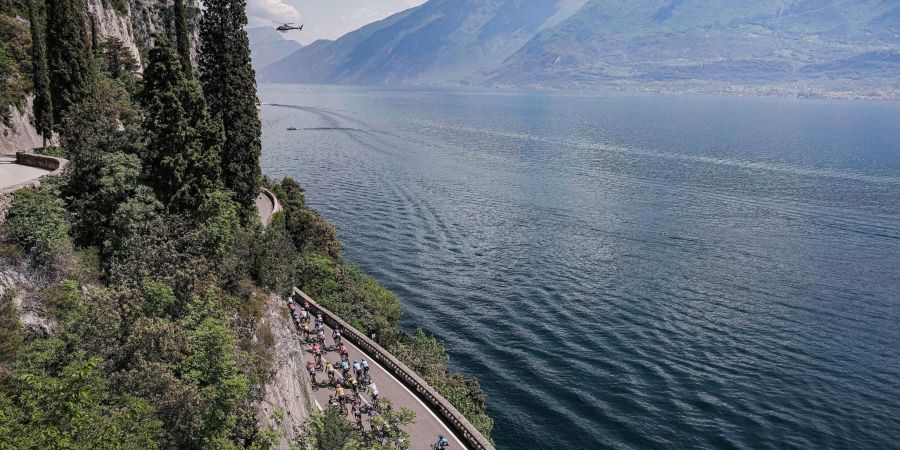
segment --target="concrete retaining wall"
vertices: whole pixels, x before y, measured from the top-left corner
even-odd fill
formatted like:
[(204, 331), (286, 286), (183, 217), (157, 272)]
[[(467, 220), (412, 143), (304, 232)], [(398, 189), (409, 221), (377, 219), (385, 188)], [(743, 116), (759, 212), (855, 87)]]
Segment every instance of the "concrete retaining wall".
[(16, 163), (22, 165), (40, 168), (51, 171), (50, 175), (56, 175), (61, 172), (67, 162), (66, 160), (59, 158), (23, 152), (16, 152)]

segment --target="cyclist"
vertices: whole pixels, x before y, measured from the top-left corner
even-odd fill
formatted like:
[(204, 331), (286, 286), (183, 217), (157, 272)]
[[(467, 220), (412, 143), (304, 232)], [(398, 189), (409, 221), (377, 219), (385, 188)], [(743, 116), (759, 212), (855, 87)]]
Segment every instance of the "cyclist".
[(359, 361), (353, 361), (352, 366), (354, 371), (357, 378), (361, 378), (362, 370), (361, 365)]
[(333, 383), (335, 380), (335, 371), (334, 366), (330, 363), (329, 362), (326, 366), (326, 372), (329, 378), (329, 381)]
[(379, 394), (377, 387), (374, 383), (371, 383), (368, 387), (368, 389), (371, 395), (373, 405), (377, 406), (377, 402)]
[(333, 331), (333, 338), (335, 346), (339, 346), (341, 343), (341, 333), (340, 329), (336, 327)]
[(321, 366), (322, 360), (322, 350), (319, 344), (320, 343), (313, 343), (311, 350), (314, 356), (316, 363), (316, 364)]
[(318, 384), (317, 377), (317, 373), (314, 365), (312, 361), (308, 361), (306, 365), (307, 370), (310, 376), (311, 380), (313, 384)]
[(363, 429), (362, 414), (359, 401), (354, 401), (352, 409), (354, 415), (356, 419), (357, 427), (361, 430)]
[(434, 449), (443, 450), (444, 450), (450, 446), (449, 442), (443, 435), (439, 435), (439, 439), (437, 441), (433, 446)]
[(359, 398), (360, 391), (359, 390), (359, 384), (357, 379), (352, 375), (351, 374), (347, 380), (347, 381), (354, 395), (354, 397)]
[(303, 324), (307, 323), (309, 318), (309, 314), (307, 309), (303, 308), (300, 312), (300, 320)]
[(362, 367), (363, 371), (367, 376), (369, 372), (369, 367), (368, 363), (364, 357), (363, 359), (361, 359), (360, 364)]
[(322, 344), (323, 345), (324, 345), (325, 339), (324, 329), (320, 329), (317, 333), (316, 340)]
[(343, 387), (338, 384), (336, 387), (336, 394), (338, 398), (338, 401), (342, 411), (343, 411), (346, 416), (347, 412), (346, 405), (346, 400)]
[(304, 323), (301, 328), (301, 331), (305, 340), (309, 340), (311, 333), (311, 331), (308, 323)]
[(343, 360), (343, 357), (348, 356), (347, 345), (343, 342), (341, 342), (338, 346), (338, 350)]

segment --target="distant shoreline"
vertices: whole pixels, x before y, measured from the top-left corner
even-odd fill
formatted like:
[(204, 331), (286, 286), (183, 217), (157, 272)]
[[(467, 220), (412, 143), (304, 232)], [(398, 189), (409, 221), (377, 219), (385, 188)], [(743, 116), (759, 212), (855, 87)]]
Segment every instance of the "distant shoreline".
[(535, 91), (591, 93), (653, 94), (687, 96), (712, 96), (758, 98), (772, 98), (810, 100), (842, 100), (876, 102), (900, 102), (900, 89), (887, 89), (882, 92), (809, 90), (801, 91), (795, 87), (773, 85), (753, 87), (739, 85), (735, 86), (711, 87), (638, 84), (600, 85), (547, 85), (541, 84), (519, 85), (485, 85), (457, 83), (407, 84), (341, 84), (319, 83), (279, 82), (257, 80), (258, 84), (277, 85), (324, 86), (394, 89), (410, 89), (449, 88), (492, 90), (503, 92), (518, 91)]

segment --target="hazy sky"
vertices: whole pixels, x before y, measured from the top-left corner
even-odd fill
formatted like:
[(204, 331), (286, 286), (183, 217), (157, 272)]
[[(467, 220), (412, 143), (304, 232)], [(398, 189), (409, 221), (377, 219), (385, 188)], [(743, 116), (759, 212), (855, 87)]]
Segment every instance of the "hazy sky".
[(394, 13), (422, 4), (426, 0), (248, 0), (247, 12), (250, 26), (276, 25), (271, 21), (292, 22), (306, 25), (301, 32), (294, 31), (286, 33), (285, 37), (307, 44), (318, 39), (335, 39), (366, 24), (382, 19)]

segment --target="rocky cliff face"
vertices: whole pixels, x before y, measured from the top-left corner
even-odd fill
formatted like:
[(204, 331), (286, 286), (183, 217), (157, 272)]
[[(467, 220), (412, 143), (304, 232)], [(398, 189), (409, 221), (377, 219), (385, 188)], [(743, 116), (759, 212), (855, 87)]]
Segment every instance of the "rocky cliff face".
[[(143, 0), (132, 0), (123, 4), (118, 10), (109, 2), (101, 0), (87, 0), (87, 9), (100, 42), (109, 38), (117, 38), (126, 46), (138, 62), (142, 65), (142, 49), (149, 47), (153, 34), (166, 30), (172, 18), (172, 2), (168, 1), (159, 2)], [(42, 140), (32, 124), (33, 112), (30, 99), (22, 110), (14, 109), (10, 110), (12, 127), (0, 126), (0, 154), (8, 154), (41, 146)], [(196, 55), (198, 36), (198, 25), (200, 6), (200, 0), (185, 0), (188, 26), (192, 31), (192, 54)]]
[(296, 332), (284, 300), (276, 295), (270, 295), (267, 301), (266, 308), (263, 318), (263, 325), (268, 325), (274, 337), (275, 346), (273, 357), (275, 374), (272, 380), (265, 388), (264, 397), (258, 406), (257, 415), (261, 428), (269, 427), (279, 432), (282, 440), (274, 447), (283, 450), (287, 450), (299, 435), (303, 421), (314, 407), (309, 378), (305, 371), (305, 365), (298, 335)]
[(33, 97), (29, 96), (26, 100), (25, 105), (22, 111), (14, 107), (10, 108), (10, 127), (0, 124), (0, 155), (9, 155), (16, 152), (42, 146), (42, 138), (37, 132), (31, 122)]
[[(13, 301), (20, 313), (19, 318), (24, 328), (31, 334), (37, 336), (47, 336), (52, 333), (56, 325), (53, 320), (49, 319), (43, 307), (39, 292), (45, 283), (24, 264), (14, 264), (0, 256), (0, 296), (11, 289), (16, 295)], [(5, 209), (4, 199), (0, 196), (0, 210)]]

